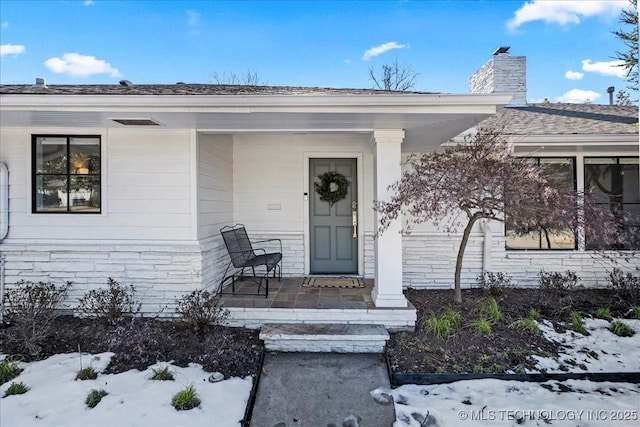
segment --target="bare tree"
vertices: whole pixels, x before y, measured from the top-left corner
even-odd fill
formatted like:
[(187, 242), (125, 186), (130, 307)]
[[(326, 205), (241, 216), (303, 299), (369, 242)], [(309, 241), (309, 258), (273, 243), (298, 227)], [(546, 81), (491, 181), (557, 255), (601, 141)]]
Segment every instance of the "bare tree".
[(216, 84), (223, 85), (237, 85), (260, 86), (265, 86), (269, 83), (262, 80), (259, 76), (256, 70), (247, 70), (246, 75), (240, 76), (234, 72), (229, 73), (225, 72), (220, 73), (216, 71), (213, 72), (211, 76), (210, 81)]
[(405, 63), (399, 64), (397, 58), (393, 63), (387, 64), (383, 64), (380, 74), (378, 76), (372, 67), (369, 68), (369, 79), (372, 80), (375, 88), (390, 91), (407, 91), (415, 87), (416, 79), (419, 74), (413, 68), (413, 67)]
[(630, 98), (629, 94), (625, 91), (623, 90), (619, 90), (616, 95), (616, 98), (615, 105), (622, 106), (632, 106), (634, 105)]
[(483, 219), (509, 223), (510, 228), (518, 230), (536, 230), (548, 233), (554, 230), (576, 230), (581, 226), (589, 239), (610, 243), (622, 241), (618, 224), (610, 211), (601, 208), (584, 195), (561, 183), (562, 178), (553, 171), (514, 154), (504, 136), (503, 130), (497, 126), (492, 128), (478, 128), (477, 133), (463, 142), (442, 151), (411, 156), (399, 181), (389, 187), (393, 197), (387, 202), (376, 202), (376, 208), (380, 215), (379, 233), (384, 232), (392, 221), (397, 219), (401, 213), (407, 214), (404, 229), (407, 233), (415, 224), (432, 221), (445, 232), (456, 232), (462, 227), (463, 233), (457, 256), (454, 277), (454, 301), (462, 303), (460, 276), (464, 254), (474, 223)]
[(630, 83), (629, 88), (637, 92), (638, 90), (638, 17), (637, 0), (629, 0), (630, 8), (622, 10), (619, 21), (623, 24), (630, 26), (628, 31), (619, 30), (612, 33), (625, 43), (627, 51), (623, 52), (616, 52), (616, 58), (624, 63), (621, 65), (627, 70), (627, 81)]

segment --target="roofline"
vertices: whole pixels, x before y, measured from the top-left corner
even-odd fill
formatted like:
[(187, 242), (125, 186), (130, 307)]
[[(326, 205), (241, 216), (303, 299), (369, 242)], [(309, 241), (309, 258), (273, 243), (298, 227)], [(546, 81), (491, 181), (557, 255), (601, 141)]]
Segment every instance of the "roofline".
[(147, 110), (182, 110), (187, 107), (191, 112), (223, 112), (285, 111), (289, 108), (294, 108), (297, 112), (306, 107), (311, 112), (330, 108), (334, 112), (344, 110), (348, 112), (356, 112), (361, 109), (365, 112), (372, 112), (372, 109), (383, 109), (391, 108), (397, 113), (399, 108), (404, 107), (408, 110), (399, 112), (428, 112), (434, 107), (439, 110), (443, 107), (460, 106), (473, 107), (504, 106), (512, 99), (511, 93), (490, 94), (404, 94), (364, 95), (339, 95), (335, 94), (311, 95), (151, 95), (50, 95), (28, 94), (1, 94), (0, 110), (40, 110), (44, 111), (61, 110), (103, 111), (141, 108)]
[(508, 135), (508, 140), (518, 146), (539, 146), (540, 144), (561, 145), (595, 145), (604, 143), (608, 143), (613, 145), (633, 143), (638, 144), (638, 132), (633, 133), (619, 134), (560, 134), (538, 135)]

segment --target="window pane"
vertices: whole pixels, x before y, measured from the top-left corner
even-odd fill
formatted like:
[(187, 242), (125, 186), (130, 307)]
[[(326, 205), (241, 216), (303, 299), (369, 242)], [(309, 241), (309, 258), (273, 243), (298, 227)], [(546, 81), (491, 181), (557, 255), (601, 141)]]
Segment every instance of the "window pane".
[(66, 211), (66, 176), (62, 175), (48, 175), (36, 177), (36, 212), (55, 212)]
[(623, 193), (623, 203), (640, 203), (640, 181), (638, 163), (634, 164), (621, 164), (621, 185)]
[(36, 173), (47, 173), (54, 174), (67, 173), (67, 147), (66, 138), (54, 137), (37, 137), (36, 142), (35, 152), (36, 158)]
[(540, 158), (540, 165), (553, 172), (558, 177), (563, 189), (573, 189), (575, 180), (574, 177), (574, 167), (573, 158)]
[(609, 203), (610, 199), (620, 193), (616, 187), (616, 173), (617, 165), (613, 164), (596, 164), (592, 163), (585, 165), (585, 189), (590, 189), (593, 193), (597, 202), (602, 203)]
[(75, 174), (100, 174), (100, 141), (96, 138), (79, 138), (75, 137), (70, 139), (70, 173)]
[(540, 241), (540, 233), (537, 231), (532, 231), (527, 233), (521, 234), (516, 232), (512, 230), (507, 230), (506, 237), (506, 245), (507, 249), (540, 249), (541, 242)]
[[(570, 230), (563, 231), (557, 231), (549, 232), (548, 235), (550, 245), (550, 249), (575, 249), (576, 245), (575, 234)], [(542, 247), (547, 249), (547, 243), (546, 238), (543, 238), (543, 243)]]
[(69, 210), (76, 212), (80, 211), (87, 212), (100, 212), (100, 184), (99, 177), (95, 176), (71, 176), (70, 181), (69, 203), (70, 202)]
[[(507, 249), (575, 249), (576, 245), (576, 241), (573, 230), (559, 231), (552, 230), (547, 232), (537, 229), (532, 231), (515, 229), (507, 223), (506, 228), (506, 245)], [(561, 189), (567, 189), (571, 190), (575, 189), (575, 173), (574, 158), (569, 157), (567, 158), (531, 158), (532, 164), (538, 164), (554, 174), (558, 178), (557, 183)]]
[(584, 161), (585, 164), (596, 164), (600, 165), (613, 164), (617, 164), (617, 158), (613, 157), (608, 157), (604, 158), (585, 158)]
[[(640, 221), (640, 180), (637, 157), (626, 157), (621, 158), (593, 158), (585, 159), (585, 186), (593, 189), (598, 202), (608, 209), (617, 217), (621, 227), (629, 231), (637, 226)], [(612, 247), (614, 242), (603, 242), (598, 240), (593, 236), (587, 235), (587, 248), (607, 248)], [(625, 248), (637, 248), (639, 241), (629, 243)]]

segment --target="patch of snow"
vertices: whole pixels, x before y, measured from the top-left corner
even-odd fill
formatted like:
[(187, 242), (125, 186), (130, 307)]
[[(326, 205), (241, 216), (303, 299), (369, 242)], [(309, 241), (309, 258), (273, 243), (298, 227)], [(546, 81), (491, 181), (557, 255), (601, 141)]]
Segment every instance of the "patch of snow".
[[(558, 359), (546, 357), (534, 356), (537, 362), (535, 371), (560, 372), (640, 372), (640, 320), (632, 319), (619, 319), (637, 332), (631, 337), (620, 337), (607, 330), (611, 322), (601, 319), (584, 319), (584, 325), (590, 335), (585, 336), (574, 331), (568, 330), (564, 333), (557, 333), (551, 323), (547, 321), (537, 324), (547, 340), (557, 342), (564, 348)], [(559, 369), (561, 365), (567, 368), (563, 370)]]
[(471, 426), (512, 426), (521, 424), (525, 426), (587, 427), (594, 426), (640, 426), (640, 384), (619, 383), (572, 380), (562, 382), (552, 381), (536, 383), (483, 379), (435, 385), (405, 385), (393, 390), (386, 388), (376, 389), (372, 394), (388, 394), (393, 396), (395, 402), (396, 420), (393, 427), (420, 427), (426, 425), (444, 427)]
[[(210, 373), (204, 371), (199, 364), (191, 364), (185, 368), (163, 363), (151, 366), (145, 371), (132, 370), (118, 374), (100, 374), (96, 380), (76, 381), (75, 376), (80, 367), (79, 353), (56, 355), (42, 361), (19, 364), (24, 370), (17, 378), (0, 386), (1, 396), (12, 382), (22, 382), (29, 387), (29, 391), (21, 395), (9, 396), (0, 400), (0, 426), (42, 427), (53, 426), (80, 427), (123, 426), (191, 426), (218, 426), (223, 427), (240, 425), (252, 388), (253, 378), (232, 378), (214, 383), (208, 381)], [(173, 395), (193, 383), (201, 400), (200, 407), (185, 411), (177, 411), (170, 405)], [(95, 355), (82, 354), (82, 367), (92, 366), (97, 372), (104, 371), (114, 353), (102, 353)], [(89, 409), (84, 402), (91, 389), (103, 389), (109, 393), (95, 408)], [(167, 365), (174, 376), (174, 381), (151, 381), (152, 368), (162, 368)]]

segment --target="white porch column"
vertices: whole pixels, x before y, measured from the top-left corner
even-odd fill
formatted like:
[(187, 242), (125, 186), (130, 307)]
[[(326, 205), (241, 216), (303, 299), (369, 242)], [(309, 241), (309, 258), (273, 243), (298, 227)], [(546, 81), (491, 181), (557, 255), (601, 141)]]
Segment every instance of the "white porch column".
[[(402, 218), (398, 217), (385, 232), (374, 241), (375, 284), (372, 293), (373, 301), (377, 307), (407, 307), (407, 301), (402, 292), (402, 237), (401, 230)], [(387, 187), (401, 178), (401, 144), (404, 138), (404, 130), (377, 130), (373, 132), (374, 170), (374, 198), (378, 201), (389, 200), (390, 194)], [(376, 231), (379, 224), (379, 214), (374, 212), (374, 224)]]

